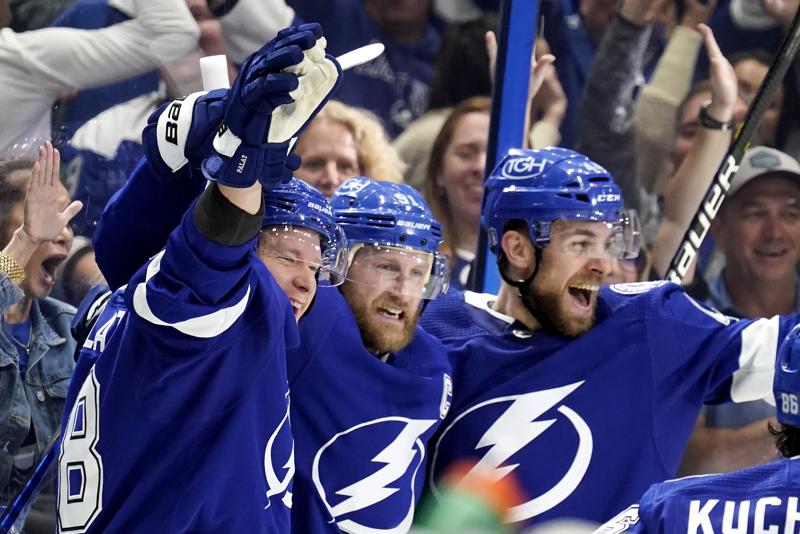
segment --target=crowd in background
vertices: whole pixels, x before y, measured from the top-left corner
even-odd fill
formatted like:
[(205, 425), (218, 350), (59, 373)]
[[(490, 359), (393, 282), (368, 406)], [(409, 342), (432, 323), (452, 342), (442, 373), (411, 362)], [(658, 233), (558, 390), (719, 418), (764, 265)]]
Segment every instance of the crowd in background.
[[(198, 57), (225, 53), (232, 79), (247, 56), (289, 24), (320, 22), (334, 57), (374, 41), (386, 45), (382, 56), (345, 72), (339, 90), (299, 138), (293, 150), (303, 159), (295, 174), (330, 198), (339, 183), (356, 176), (411, 185), (422, 192), (444, 229), (443, 247), (451, 266), (451, 288), (465, 288), (477, 249), (489, 129), (499, 0), (0, 0), (0, 239), (0, 250), (8, 246), (21, 223), (28, 180), (46, 167), (60, 169), (66, 207), (70, 199), (80, 201), (84, 208), (60, 234), (38, 247), (26, 265), (24, 296), (1, 284), (2, 328), (0, 335), (0, 501), (12, 498), (57, 426), (73, 362), (74, 343), (66, 325), (92, 286), (105, 283), (90, 242), (102, 209), (142, 158), (141, 132), (149, 116), (161, 103), (202, 89)], [(799, 4), (795, 0), (542, 0), (531, 80), (526, 147), (572, 147), (607, 168), (621, 187), (626, 206), (639, 210), (645, 247), (637, 259), (616, 260), (608, 284), (661, 278), (719, 163), (691, 147), (727, 145), (755, 95)], [(692, 295), (733, 317), (768, 317), (800, 310), (800, 109), (800, 63), (796, 60), (769, 108), (734, 181), (730, 197), (702, 247), (694, 274), (686, 284)], [(727, 471), (771, 461), (777, 452), (762, 427), (775, 410), (761, 401), (704, 410), (683, 461), (682, 475)], [(25, 531), (45, 533), (52, 523), (45, 500)], [(58, 152), (39, 149), (49, 140)]]

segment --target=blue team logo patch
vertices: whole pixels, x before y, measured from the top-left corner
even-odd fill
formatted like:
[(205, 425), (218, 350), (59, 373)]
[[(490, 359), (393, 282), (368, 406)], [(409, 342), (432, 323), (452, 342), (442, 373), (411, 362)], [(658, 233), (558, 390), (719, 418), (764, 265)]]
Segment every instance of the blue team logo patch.
[(313, 482), (332, 519), (343, 532), (369, 532), (373, 534), (398, 534), (408, 532), (411, 526), (419, 489), (422, 484), (420, 468), (423, 464), (427, 435), (438, 421), (431, 419), (412, 419), (401, 417), (386, 417), (362, 423), (337, 434), (321, 447), (315, 456), (312, 468)]
[(616, 293), (623, 295), (635, 295), (644, 293), (667, 284), (669, 282), (665, 280), (657, 280), (659, 281), (639, 282), (609, 285), (609, 288)]
[[(569, 497), (581, 483), (591, 462), (594, 446), (592, 431), (581, 415), (569, 407), (569, 397), (585, 383), (580, 381), (566, 386), (495, 398), (476, 404), (453, 419), (440, 434), (432, 450), (430, 487), (435, 497), (440, 497), (439, 478), (447, 469), (450, 458), (472, 458), (477, 462), (465, 476), (493, 477), (498, 480), (510, 475), (526, 481), (526, 489), (531, 499), (512, 507), (505, 518), (507, 522), (526, 521), (553, 508)], [(563, 450), (555, 454), (550, 445), (555, 442), (564, 444)], [(538, 440), (545, 433), (549, 433), (547, 439)]]

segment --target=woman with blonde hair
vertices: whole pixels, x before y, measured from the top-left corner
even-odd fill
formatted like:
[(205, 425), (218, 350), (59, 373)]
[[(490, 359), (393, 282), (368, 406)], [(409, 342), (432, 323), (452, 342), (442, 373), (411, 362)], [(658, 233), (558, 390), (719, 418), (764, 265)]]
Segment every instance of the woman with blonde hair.
[(329, 101), (299, 138), (294, 151), (302, 157), (302, 163), (295, 175), (319, 190), (327, 197), (331, 196), (339, 184), (350, 178), (364, 175), (374, 180), (402, 183), (404, 166), (396, 151), (389, 142), (385, 131), (376, 117), (366, 110), (349, 106), (337, 101)]

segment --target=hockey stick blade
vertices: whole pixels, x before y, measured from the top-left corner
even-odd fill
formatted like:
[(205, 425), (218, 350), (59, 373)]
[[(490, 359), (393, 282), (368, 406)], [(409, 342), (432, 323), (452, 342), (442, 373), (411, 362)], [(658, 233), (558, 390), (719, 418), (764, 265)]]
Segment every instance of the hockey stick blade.
[(684, 280), (714, 219), (727, 196), (731, 181), (735, 174), (753, 136), (757, 130), (764, 114), (770, 105), (800, 47), (800, 9), (793, 19), (792, 24), (759, 89), (748, 110), (747, 114), (717, 172), (680, 243), (671, 261), (665, 278), (679, 284)]
[(340, 65), (342, 70), (345, 71), (362, 64), (366, 63), (375, 59), (383, 53), (385, 49), (384, 45), (380, 43), (372, 43), (350, 51), (341, 55), (336, 58)]

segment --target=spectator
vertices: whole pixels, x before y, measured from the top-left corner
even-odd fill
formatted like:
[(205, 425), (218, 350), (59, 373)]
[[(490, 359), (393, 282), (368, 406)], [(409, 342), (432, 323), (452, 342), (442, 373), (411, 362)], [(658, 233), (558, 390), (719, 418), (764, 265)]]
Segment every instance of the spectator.
[[(36, 460), (58, 428), (68, 386), (74, 366), (75, 344), (69, 330), (74, 308), (49, 296), (54, 284), (54, 271), (66, 257), (73, 237), (67, 223), (81, 207), (79, 202), (70, 203), (65, 189), (58, 178), (59, 153), (47, 142), (40, 150), (38, 162), (22, 160), (0, 162), (0, 260), (0, 353), (3, 388), (0, 394), (2, 437), (0, 444), (0, 503), (8, 503), (21, 487)], [(52, 489), (49, 485), (35, 505), (38, 527), (53, 531), (55, 524)]]
[(329, 101), (301, 135), (296, 143), (295, 151), (301, 158), (301, 165), (294, 175), (321, 191), (327, 198), (331, 197), (339, 184), (350, 178), (363, 175), (373, 177), (377, 180), (398, 183), (403, 181), (403, 164), (396, 152), (389, 142), (381, 124), (371, 113), (336, 101)]
[(474, 97), (461, 103), (450, 113), (433, 145), (423, 188), (424, 194), (437, 220), (442, 221), (444, 237), (442, 251), (448, 258), (451, 268), (451, 287), (461, 289), (466, 286), (471, 264), (476, 254), (478, 234), (480, 226), (480, 216), (488, 137), (490, 100), (486, 97)]
[[(445, 33), (437, 59), (429, 109), (424, 115), (412, 123), (394, 142), (403, 159), (407, 163), (406, 182), (422, 191), (427, 171), (431, 147), (453, 106), (472, 96), (489, 96), (497, 51), (494, 29), (497, 23), (495, 15), (486, 13), (478, 19), (466, 23), (450, 25)], [(528, 107), (526, 111), (527, 145), (534, 147), (558, 146), (561, 139), (559, 131), (567, 106), (565, 95), (552, 64), (553, 58), (546, 40), (539, 38), (535, 45), (535, 60), (531, 64)]]
[(104, 84), (140, 73), (168, 60), (180, 57), (197, 45), (198, 29), (183, 0), (170, 0), (155, 2), (148, 0), (133, 0), (137, 14), (136, 19), (99, 30), (77, 30), (66, 28), (48, 28), (17, 34), (7, 28), (0, 30), (0, 83), (4, 88), (4, 97), (0, 107), (0, 120), (4, 126), (0, 135), (0, 154), (25, 155), (50, 135), (51, 106), (63, 91)]
[[(603, 37), (615, 15), (617, 2), (610, 0), (557, 0), (542, 3), (542, 14), (545, 20), (543, 34), (558, 61), (555, 65), (559, 80), (566, 94), (567, 102), (567, 109), (561, 129), (562, 145), (568, 148), (575, 147), (579, 136), (579, 105), (584, 85)], [(644, 77), (648, 77), (654, 65), (654, 59), (658, 57), (661, 46), (658, 39), (654, 39), (643, 61)]]
[(393, 142), (407, 166), (405, 177), (406, 183), (422, 191), (427, 170), (431, 147), (445, 120), (456, 104), (475, 96), (491, 96), (491, 74), (486, 42), (486, 32), (497, 30), (497, 15), (485, 12), (480, 17), (464, 22), (450, 24), (444, 32), (436, 58), (429, 100), (425, 113), (413, 121)]
[(649, 280), (652, 266), (651, 261), (651, 255), (646, 247), (642, 246), (640, 249), (639, 254), (635, 259), (624, 259), (612, 258), (611, 265), (611, 272), (607, 275), (604, 283), (609, 284), (615, 284), (641, 282)]

